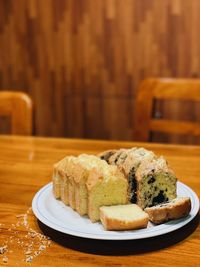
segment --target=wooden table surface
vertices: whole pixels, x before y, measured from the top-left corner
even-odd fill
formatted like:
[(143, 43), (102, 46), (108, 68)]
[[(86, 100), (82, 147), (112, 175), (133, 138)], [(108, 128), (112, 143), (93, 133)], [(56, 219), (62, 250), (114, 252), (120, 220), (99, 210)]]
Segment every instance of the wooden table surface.
[[(77, 155), (81, 153), (96, 153), (107, 149), (114, 148), (141, 146), (152, 150), (159, 155), (164, 155), (175, 172), (179, 180), (193, 189), (200, 198), (200, 147), (194, 146), (184, 146), (125, 142), (65, 139), (38, 138), (30, 137), (0, 136), (0, 248), (0, 266), (78, 266), (151, 266), (200, 266), (200, 229), (198, 219), (199, 216), (188, 225), (179, 230), (161, 237), (153, 238), (137, 241), (106, 241), (90, 240), (64, 235), (50, 229), (43, 224), (39, 224), (31, 210), (31, 203), (34, 196), (37, 191), (51, 180), (52, 170), (53, 164), (67, 155)], [(50, 239), (45, 235), (50, 235)]]

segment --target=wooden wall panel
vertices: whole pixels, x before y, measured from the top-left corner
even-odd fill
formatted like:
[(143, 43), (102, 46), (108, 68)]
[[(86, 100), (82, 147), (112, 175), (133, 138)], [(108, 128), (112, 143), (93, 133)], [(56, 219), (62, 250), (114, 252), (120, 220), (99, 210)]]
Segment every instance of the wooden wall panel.
[[(200, 77), (200, 40), (199, 36), (200, 20), (199, 14), (200, 6), (200, 0), (122, 0), (16, 0), (0, 0), (0, 90), (23, 90), (31, 95), (35, 104), (35, 134), (38, 135), (132, 140), (132, 122), (134, 106), (134, 98), (139, 82), (143, 79), (150, 76), (191, 77)], [(200, 118), (198, 105), (191, 116)], [(170, 108), (166, 106), (165, 111)]]

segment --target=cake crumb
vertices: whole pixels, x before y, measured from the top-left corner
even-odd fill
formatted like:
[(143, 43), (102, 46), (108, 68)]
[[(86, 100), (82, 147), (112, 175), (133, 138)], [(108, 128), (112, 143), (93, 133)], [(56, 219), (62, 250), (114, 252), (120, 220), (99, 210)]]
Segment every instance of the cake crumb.
[[(29, 216), (31, 215), (32, 209), (33, 208), (29, 208), (25, 214), (19, 214), (14, 216), (18, 219), (16, 219), (16, 223), (12, 223), (7, 229), (8, 232), (9, 230), (9, 235), (5, 241), (0, 247), (0, 257), (2, 253), (1, 259), (2, 263), (7, 264), (7, 263), (9, 259), (6, 255), (2, 255), (5, 253), (12, 253), (16, 251), (11, 250), (13, 245), (16, 245), (16, 249), (20, 249), (21, 250), (23, 254), (21, 260), (22, 260), (27, 263), (27, 264), (32, 262), (35, 258), (44, 252), (51, 244), (51, 239), (43, 234), (38, 232), (32, 228), (30, 227), (29, 220), (30, 220)], [(1, 226), (5, 224), (0, 224)], [(1, 262), (0, 265), (1, 267)]]
[(29, 256), (26, 258), (26, 262), (32, 262), (33, 258), (33, 256)]
[(26, 215), (24, 214), (20, 214), (15, 216), (18, 218), (23, 217)]
[(36, 257), (41, 253), (39, 251), (35, 251), (34, 253), (34, 257)]
[(27, 250), (25, 253), (25, 255), (30, 255), (32, 253), (31, 250)]
[(7, 250), (7, 246), (4, 246), (0, 247), (0, 254), (4, 254)]
[(39, 250), (41, 251), (47, 248), (46, 247), (45, 245), (44, 245), (40, 245)]
[(3, 263), (7, 263), (8, 261), (8, 257), (4, 256), (3, 259)]

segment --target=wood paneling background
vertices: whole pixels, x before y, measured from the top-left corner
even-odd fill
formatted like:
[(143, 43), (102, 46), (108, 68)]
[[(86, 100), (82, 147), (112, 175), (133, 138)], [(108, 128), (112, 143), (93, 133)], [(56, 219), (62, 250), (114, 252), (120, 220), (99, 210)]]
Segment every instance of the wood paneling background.
[(31, 95), (35, 104), (35, 135), (114, 139), (132, 139), (134, 98), (138, 84), (143, 79), (150, 76), (191, 77), (200, 77), (200, 40), (199, 36), (200, 22), (199, 9), (200, 11), (200, 0), (77, 0), (0, 0), (0, 89), (23, 90)]

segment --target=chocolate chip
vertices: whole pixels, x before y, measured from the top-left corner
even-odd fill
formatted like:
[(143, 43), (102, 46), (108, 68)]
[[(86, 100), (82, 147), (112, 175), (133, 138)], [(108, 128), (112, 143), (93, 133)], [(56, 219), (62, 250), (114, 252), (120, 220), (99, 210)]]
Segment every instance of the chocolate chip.
[(107, 162), (108, 162), (110, 157), (116, 152), (114, 151), (109, 151), (107, 152), (100, 157), (100, 159), (105, 160)]
[(150, 178), (148, 182), (148, 184), (154, 183), (155, 182), (155, 178), (152, 176), (148, 177)]
[(155, 197), (153, 199), (153, 203), (151, 204), (155, 205), (166, 201), (164, 194), (163, 195), (164, 191), (162, 190), (160, 190), (159, 194)]
[(131, 195), (130, 199), (131, 203), (136, 203), (137, 201), (137, 182), (135, 178), (135, 168), (133, 167), (130, 171), (128, 177), (129, 184), (131, 189)]

